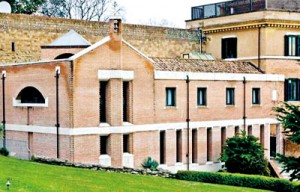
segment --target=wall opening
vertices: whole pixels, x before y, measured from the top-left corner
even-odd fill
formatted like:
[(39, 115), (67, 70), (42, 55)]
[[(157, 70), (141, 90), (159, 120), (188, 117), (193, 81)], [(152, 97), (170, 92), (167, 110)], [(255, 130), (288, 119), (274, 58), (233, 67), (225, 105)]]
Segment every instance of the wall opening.
[(182, 162), (182, 132), (181, 130), (177, 130), (176, 133), (176, 162)]
[(100, 81), (99, 96), (100, 97), (99, 100), (100, 115), (99, 119), (100, 117), (100, 123), (104, 123), (107, 122), (106, 115), (106, 96), (107, 82), (105, 81)]
[(240, 130), (239, 126), (235, 126), (235, 136), (237, 136), (239, 134)]
[(247, 128), (248, 135), (252, 135), (253, 134), (252, 131), (252, 126), (248, 126), (248, 130)]
[(165, 164), (165, 147), (166, 143), (165, 136), (165, 131), (161, 131), (160, 134), (160, 164)]
[(212, 161), (212, 128), (208, 128), (207, 131), (207, 161)]
[(62, 54), (61, 54), (55, 57), (54, 59), (56, 60), (61, 59), (65, 59), (69, 58), (75, 54), (69, 53), (64, 53)]
[(221, 130), (221, 151), (223, 154), (223, 149), (226, 143), (226, 127), (222, 127)]
[(123, 122), (129, 122), (129, 82), (123, 82)]
[(41, 104), (42, 102), (43, 104), (45, 103), (45, 99), (39, 90), (33, 87), (27, 87), (23, 89), (22, 89), (20, 93), (18, 95), (16, 99), (20, 101), (22, 102), (20, 103), (37, 103)]
[(108, 154), (108, 136), (100, 136), (100, 155), (103, 155)]
[(264, 133), (264, 125), (260, 125), (260, 141), (264, 149), (264, 138), (265, 140), (264, 136), (265, 138)]
[(197, 129), (193, 129), (192, 132), (192, 156), (191, 160), (192, 158), (192, 163), (197, 163), (197, 148), (198, 150), (197, 142), (198, 138), (197, 137)]
[(129, 135), (123, 135), (123, 153), (130, 153), (130, 142)]

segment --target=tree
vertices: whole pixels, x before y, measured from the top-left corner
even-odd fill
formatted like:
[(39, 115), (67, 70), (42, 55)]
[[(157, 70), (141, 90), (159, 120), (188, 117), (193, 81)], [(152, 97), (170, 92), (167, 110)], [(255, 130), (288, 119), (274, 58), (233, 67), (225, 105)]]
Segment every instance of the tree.
[[(298, 106), (287, 103), (283, 103), (283, 105), (278, 107), (275, 107), (274, 110), (277, 114), (277, 119), (281, 122), (284, 129), (284, 133), (290, 141), (291, 141), (297, 144), (300, 144), (300, 107)], [(283, 164), (283, 171), (290, 172), (291, 172), (290, 179), (291, 180), (296, 180), (294, 179), (300, 180), (300, 157), (291, 157), (293, 156), (286, 157), (283, 155), (278, 154), (278, 161)]]
[(233, 137), (226, 140), (226, 144), (223, 149), (224, 150), (220, 157), (221, 161), (224, 161), (228, 172), (235, 173), (252, 174), (267, 175), (271, 174), (268, 168), (268, 163), (264, 156), (264, 150), (261, 144), (259, 143), (257, 138), (251, 135), (246, 135), (246, 131), (242, 131), (242, 134)]
[(42, 10), (42, 14), (49, 16), (56, 17), (60, 17), (72, 19), (77, 19), (91, 21), (89, 20), (103, 21), (107, 20), (112, 13), (111, 14), (109, 13), (111, 8), (114, 7), (114, 10), (110, 12), (112, 12), (120, 14), (125, 11), (124, 10), (123, 8), (118, 6), (116, 2), (114, 2), (111, 0), (47, 0), (47, 2), (43, 5)]
[(29, 14), (36, 13), (41, 6), (45, 1), (46, 0), (8, 0), (7, 2), (11, 5), (12, 9), (12, 13), (18, 13)]

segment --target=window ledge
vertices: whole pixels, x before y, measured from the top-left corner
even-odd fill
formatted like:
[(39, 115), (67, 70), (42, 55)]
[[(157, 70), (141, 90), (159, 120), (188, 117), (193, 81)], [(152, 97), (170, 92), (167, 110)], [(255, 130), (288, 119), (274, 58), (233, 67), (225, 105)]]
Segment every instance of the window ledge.
[(251, 107), (262, 107), (262, 105), (260, 104), (252, 104)]
[(107, 123), (101, 123), (100, 122), (99, 127), (109, 127), (111, 126)]
[(13, 104), (12, 102), (13, 107), (48, 107), (48, 98), (49, 97), (45, 98), (45, 103), (21, 103), (21, 101), (19, 100), (15, 100), (17, 99), (13, 98)]
[(132, 126), (133, 124), (129, 122), (123, 122), (123, 126)]
[(164, 109), (178, 109), (178, 107), (176, 106), (165, 106)]
[(202, 105), (204, 106), (198, 106), (195, 108), (200, 109), (208, 109), (210, 107), (206, 106)]
[(226, 105), (225, 108), (236, 108), (238, 106), (234, 105)]

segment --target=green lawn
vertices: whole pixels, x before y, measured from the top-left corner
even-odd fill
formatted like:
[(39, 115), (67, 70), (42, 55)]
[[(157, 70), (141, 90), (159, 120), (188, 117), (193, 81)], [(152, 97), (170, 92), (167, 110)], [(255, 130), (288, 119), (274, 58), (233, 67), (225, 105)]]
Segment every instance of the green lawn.
[(29, 191), (41, 191), (45, 192), (50, 191), (78, 191), (82, 192), (89, 191), (145, 191), (169, 191), (176, 192), (174, 191), (183, 192), (185, 191), (190, 192), (200, 191), (207, 192), (242, 192), (263, 191), (259, 190), (221, 185), (215, 185), (203, 183), (190, 182), (146, 176), (141, 176), (135, 175), (114, 173), (88, 170), (66, 167), (48, 165), (8, 158), (0, 156), (0, 191), (6, 191), (6, 187), (5, 185), (7, 178), (11, 178), (11, 186), (10, 191), (16, 192), (18, 191), (22, 192)]

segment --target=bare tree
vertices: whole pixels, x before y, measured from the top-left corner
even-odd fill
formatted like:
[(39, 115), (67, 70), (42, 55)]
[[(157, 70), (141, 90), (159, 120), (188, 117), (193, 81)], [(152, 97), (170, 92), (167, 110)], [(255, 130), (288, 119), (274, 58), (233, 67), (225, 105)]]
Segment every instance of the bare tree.
[(116, 2), (114, 2), (111, 0), (48, 0), (44, 5), (42, 11), (43, 14), (48, 16), (61, 17), (73, 19), (88, 20), (88, 21), (92, 20), (103, 21), (107, 20), (109, 16), (113, 14), (112, 12), (120, 14), (124, 13), (124, 8), (118, 6)]

